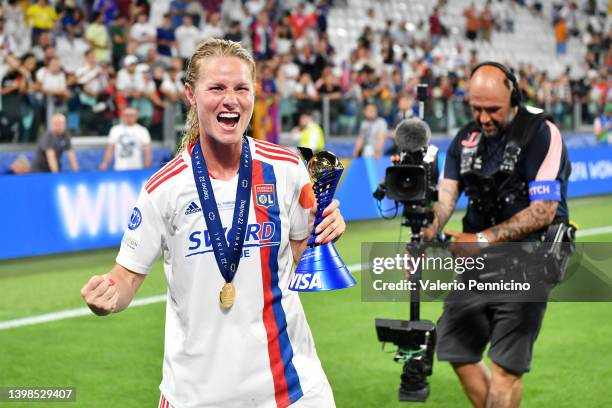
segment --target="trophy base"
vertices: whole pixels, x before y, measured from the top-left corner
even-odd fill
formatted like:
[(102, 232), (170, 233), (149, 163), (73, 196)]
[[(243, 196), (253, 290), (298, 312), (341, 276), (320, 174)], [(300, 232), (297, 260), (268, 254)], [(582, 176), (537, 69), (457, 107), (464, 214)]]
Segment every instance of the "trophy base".
[(335, 248), (331, 242), (329, 243), (307, 249), (302, 256), (289, 285), (289, 290), (304, 292), (313, 292), (342, 289), (350, 287), (357, 284)]

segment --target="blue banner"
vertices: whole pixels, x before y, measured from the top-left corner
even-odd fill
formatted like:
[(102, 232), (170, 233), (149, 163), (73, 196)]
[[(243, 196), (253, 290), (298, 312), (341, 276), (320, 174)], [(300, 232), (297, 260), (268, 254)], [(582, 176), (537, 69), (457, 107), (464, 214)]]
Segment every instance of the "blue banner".
[[(156, 169), (116, 172), (95, 172), (48, 174), (33, 174), (17, 176), (0, 176), (0, 189), (3, 199), (0, 203), (0, 218), (3, 231), (0, 248), (0, 259), (109, 247), (119, 247), (124, 229), (128, 226), (137, 197), (142, 186)], [(384, 178), (385, 170), (391, 163), (388, 157), (377, 161), (370, 159), (354, 159), (347, 163), (345, 173), (335, 197), (341, 201), (342, 212), (346, 220), (356, 220), (380, 217), (378, 206), (372, 195), (378, 184)], [(568, 195), (572, 197), (612, 193), (612, 146), (601, 146), (569, 149), (572, 166)], [(391, 216), (394, 212), (395, 202), (384, 200), (380, 206)], [(461, 197), (457, 206), (461, 208), (466, 206), (465, 197)], [(444, 154), (440, 153), (440, 169), (444, 159)]]
[(0, 248), (0, 259), (118, 246), (121, 240), (124, 229), (128, 226), (134, 206), (141, 188), (156, 169), (118, 172), (113, 171), (90, 173), (31, 174), (18, 176), (0, 176), (0, 190), (4, 199), (0, 204), (1, 223), (3, 231)]
[[(367, 158), (352, 159), (345, 170), (345, 175), (335, 197), (340, 201), (343, 215), (346, 220), (357, 220), (381, 217), (376, 200), (372, 197), (372, 193), (384, 178), (386, 168), (391, 164), (390, 157), (384, 157), (377, 161)], [(572, 197), (606, 194), (612, 193), (612, 146), (602, 146), (575, 148), (569, 148), (568, 151), (572, 166), (572, 170), (567, 196)], [(384, 199), (380, 206), (388, 217), (393, 215), (395, 206), (394, 202)], [(457, 204), (457, 208), (465, 208), (467, 204), (466, 197), (462, 194)], [(439, 167), (442, 172), (445, 155), (445, 152), (439, 152)]]

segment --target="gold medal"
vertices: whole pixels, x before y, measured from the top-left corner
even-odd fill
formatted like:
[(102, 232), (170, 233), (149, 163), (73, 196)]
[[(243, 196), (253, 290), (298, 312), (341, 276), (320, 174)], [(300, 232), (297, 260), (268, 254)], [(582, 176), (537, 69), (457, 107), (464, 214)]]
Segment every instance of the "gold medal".
[(234, 285), (230, 282), (226, 282), (223, 286), (220, 292), (220, 302), (223, 307), (227, 309), (231, 307), (234, 303), (236, 294)]

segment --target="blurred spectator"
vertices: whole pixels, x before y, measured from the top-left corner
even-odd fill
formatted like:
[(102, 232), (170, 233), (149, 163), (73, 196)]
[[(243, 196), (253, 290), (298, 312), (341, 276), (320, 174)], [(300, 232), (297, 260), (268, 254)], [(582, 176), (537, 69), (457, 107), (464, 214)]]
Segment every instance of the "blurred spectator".
[(74, 26), (67, 26), (65, 35), (61, 36), (56, 39), (56, 53), (66, 71), (74, 72), (79, 67), (83, 66), (85, 63), (85, 54), (89, 48), (88, 44), (82, 37), (82, 33), (75, 32)]
[(264, 63), (260, 73), (260, 77), (256, 84), (256, 100), (253, 115), (253, 138), (266, 140), (272, 143), (278, 143), (280, 134), (280, 116), (278, 100), (280, 96), (273, 73), (272, 68), (269, 64)]
[(22, 98), (27, 86), (26, 79), (22, 70), (20, 61), (13, 54), (8, 54), (5, 59), (8, 69), (2, 77), (0, 87), (0, 101), (2, 108), (0, 112), (0, 141), (5, 142), (17, 142), (19, 134), (19, 124), (21, 116), (21, 108)]
[(594, 133), (598, 142), (612, 144), (612, 103), (609, 102), (605, 104), (604, 112), (595, 119), (594, 124)]
[(247, 27), (252, 23), (247, 19), (249, 19), (249, 15), (246, 10), (243, 0), (224, 0), (221, 5), (221, 14), (224, 21), (235, 21), (244, 23), (246, 25), (243, 27)]
[(33, 54), (25, 54), (22, 59), (21, 69), (26, 83), (21, 107), (22, 111), (22, 117), (20, 122), (21, 130), (20, 141), (28, 143), (35, 142), (38, 137), (38, 131), (43, 120), (44, 114), (44, 96), (40, 91), (40, 84), (36, 80), (37, 61)]
[(372, 101), (367, 101), (363, 112), (364, 116), (355, 145), (353, 153), (353, 157), (372, 157), (377, 160), (381, 157), (385, 139), (387, 132), (387, 124), (385, 120), (378, 116), (378, 112), (376, 104)]
[(151, 138), (147, 129), (137, 123), (137, 110), (128, 106), (123, 112), (122, 117), (122, 123), (113, 126), (109, 133), (108, 142), (108, 146), (104, 154), (103, 161), (99, 167), (100, 170), (106, 170), (114, 156), (114, 169), (119, 171), (126, 170), (140, 169), (151, 166), (152, 155), (151, 150)]
[(439, 12), (439, 7), (435, 5), (429, 18), (429, 30), (432, 48), (437, 46), (443, 34), (443, 27), (440, 19)]
[(569, 33), (566, 22), (564, 18), (560, 18), (557, 22), (554, 27), (554, 33), (556, 45), (556, 51), (557, 55), (565, 55), (566, 51), (566, 47), (567, 41), (569, 37)]
[(52, 30), (58, 18), (55, 8), (50, 5), (47, 0), (38, 0), (26, 8), (26, 21), (32, 28), (32, 42), (36, 43), (41, 33)]
[(292, 131), (296, 138), (299, 146), (311, 148), (315, 153), (323, 150), (325, 146), (325, 140), (323, 131), (317, 122), (313, 118), (310, 112), (304, 112), (299, 115), (298, 127)]
[[(126, 104), (126, 101), (122, 94), (116, 88), (117, 79), (114, 70), (107, 70), (106, 76), (105, 87), (99, 95), (97, 99), (98, 101), (94, 108), (94, 111), (98, 120), (95, 121), (96, 134), (107, 134), (118, 116), (119, 110), (125, 108)], [(103, 120), (99, 120), (100, 116)]]
[(172, 0), (169, 6), (169, 12), (171, 16), (171, 21), (174, 28), (178, 28), (181, 24), (185, 24), (185, 19), (183, 18), (187, 15), (186, 11), (189, 3), (185, 0)]
[(568, 2), (570, 3), (565, 4), (560, 14), (563, 15), (566, 21), (568, 26), (569, 34), (573, 37), (580, 37), (580, 29), (579, 22), (580, 18), (579, 14), (578, 5), (573, 1)]
[(209, 14), (208, 21), (203, 24), (201, 30), (201, 39), (204, 40), (210, 38), (223, 38), (224, 34), (224, 30), (221, 24), (220, 19), (220, 15), (217, 11)]
[(185, 68), (189, 59), (195, 50), (200, 37), (200, 31), (193, 25), (191, 16), (183, 16), (183, 24), (178, 27), (175, 32), (176, 42), (178, 50), (178, 56), (182, 58), (184, 62)]
[(313, 81), (318, 80), (320, 76), (322, 71), (327, 64), (325, 57), (319, 52), (314, 52), (312, 48), (308, 45), (304, 45), (298, 52), (297, 58), (295, 60), (296, 64), (300, 67), (300, 72), (307, 72), (310, 76)]
[[(53, 48), (52, 39), (51, 34), (47, 32), (40, 33), (40, 35), (36, 44), (31, 50), (31, 52), (39, 63), (46, 63), (46, 56), (50, 54), (48, 50)], [(54, 51), (50, 53), (54, 55)]]
[(378, 97), (381, 90), (380, 81), (380, 77), (376, 73), (374, 69), (366, 65), (362, 71), (362, 80), (361, 84), (362, 92), (364, 98), (374, 98)]
[(130, 15), (133, 17), (142, 14), (150, 15), (150, 9), (151, 9), (150, 5), (149, 0), (132, 0), (131, 9)]
[(141, 97), (145, 87), (142, 74), (136, 70), (138, 60), (135, 55), (127, 55), (124, 60), (124, 67), (118, 72), (116, 88), (119, 93), (126, 101), (129, 104)]
[(122, 15), (118, 15), (116, 19), (110, 24), (109, 33), (112, 44), (112, 64), (115, 70), (119, 70), (121, 66), (121, 63), (127, 54), (127, 45), (128, 39), (127, 26), (127, 19)]
[(66, 107), (65, 104), (67, 100), (71, 95), (68, 89), (65, 72), (62, 69), (60, 61), (57, 57), (51, 58), (46, 66), (39, 69), (36, 74), (36, 79), (41, 85), (41, 91), (47, 98), (47, 123), (54, 111), (64, 111)]
[(394, 65), (397, 59), (395, 52), (394, 44), (391, 38), (387, 37), (383, 37), (382, 42), (382, 49), (381, 53), (382, 59), (383, 64), (388, 68), (392, 68)]
[(164, 69), (167, 67), (171, 60), (171, 58), (161, 58), (157, 52), (157, 48), (150, 48), (147, 53), (144, 59), (141, 61), (141, 65), (143, 64), (149, 67), (151, 72), (157, 68), (160, 67)]
[(181, 68), (176, 66), (176, 64), (171, 64), (168, 69), (167, 73), (163, 78), (160, 89), (164, 99), (172, 103), (180, 102), (182, 94), (183, 89), (183, 85), (181, 81), (181, 75), (180, 77)]
[(76, 81), (79, 90), (80, 112), (80, 124), (82, 129), (96, 129), (95, 121), (98, 120), (97, 113), (99, 98), (105, 88), (107, 79), (105, 73), (102, 68), (97, 62), (93, 50), (88, 50), (85, 57), (87, 61), (75, 71)]
[(484, 8), (480, 14), (480, 26), (482, 35), (482, 39), (490, 43), (491, 41), (491, 34), (495, 23), (494, 16), (491, 10), (491, 4), (490, 0), (487, 0), (486, 4), (485, 4)]
[(190, 15), (192, 18), (194, 26), (201, 27), (205, 23), (206, 19), (206, 11), (202, 5), (200, 1), (189, 1), (186, 9), (185, 10), (185, 14)]
[(3, 1), (3, 12), (2, 16), (5, 20), (6, 24), (4, 30), (5, 34), (12, 35), (20, 31), (21, 28), (24, 24), (25, 19), (25, 15), (17, 0), (8, 0), (5, 4)]
[(254, 57), (257, 59), (267, 60), (273, 57), (275, 53), (275, 35), (273, 27), (269, 20), (268, 15), (266, 11), (262, 11), (257, 16), (254, 21), (251, 29), (252, 33), (252, 45)]
[(337, 79), (334, 75), (331, 67), (328, 66), (324, 69), (321, 77), (315, 85), (318, 93), (321, 99), (321, 104), (320, 111), (323, 112), (324, 100), (325, 99), (329, 101), (329, 115), (332, 133), (336, 134), (340, 132), (338, 128), (339, 123), (338, 118), (343, 114), (344, 110), (343, 95)]
[(8, 168), (0, 170), (0, 174), (17, 174), (15, 175), (30, 173), (30, 163), (26, 156), (20, 154), (11, 164)]
[(86, 32), (85, 37), (94, 51), (96, 59), (99, 63), (111, 62), (110, 53), (110, 41), (109, 34), (106, 27), (103, 25), (104, 15), (98, 12), (94, 12), (92, 15), (92, 20)]
[(63, 114), (57, 113), (52, 116), (50, 121), (49, 130), (44, 133), (38, 144), (31, 167), (31, 172), (51, 172), (56, 173), (61, 171), (61, 159), (64, 152), (66, 152), (72, 172), (77, 172), (79, 167), (75, 152), (72, 147), (70, 134), (66, 130), (66, 119)]
[(391, 155), (398, 154), (398, 148), (396, 142), (396, 135), (395, 131), (398, 125), (404, 120), (414, 117), (416, 114), (415, 110), (414, 99), (412, 95), (401, 95), (398, 100), (398, 110), (393, 119), (392, 129), (389, 133), (389, 138), (393, 141), (393, 145), (386, 149), (384, 153), (386, 156)]
[[(138, 121), (148, 128), (155, 128), (155, 135), (159, 137), (161, 135), (159, 132), (161, 128), (162, 113), (165, 106), (160, 89), (163, 77), (160, 74), (156, 79), (152, 71), (149, 64), (141, 64), (136, 67), (136, 72), (140, 75), (143, 85), (141, 97), (131, 101), (130, 105), (136, 109), (138, 113)], [(163, 73), (164, 66), (157, 66), (156, 72), (161, 68)]]
[(393, 129), (403, 120), (411, 118), (416, 115), (414, 103), (414, 98), (410, 95), (401, 95), (398, 100), (398, 111), (394, 118), (393, 125)]
[(114, 18), (118, 11), (117, 5), (115, 0), (96, 0), (93, 2), (92, 11), (101, 13), (104, 17), (104, 25), (108, 25)]
[(468, 40), (472, 41), (476, 40), (478, 32), (480, 28), (480, 17), (478, 12), (475, 7), (474, 3), (472, 2), (469, 7), (464, 10), (463, 14), (466, 20), (465, 25), (465, 35)]
[(311, 77), (308, 72), (302, 72), (298, 81), (294, 83), (294, 86), (291, 94), (291, 98), (294, 98), (296, 102), (296, 115), (294, 123), (297, 123), (297, 120), (302, 112), (311, 112), (314, 110), (318, 109), (318, 94)]
[(291, 25), (293, 33), (293, 36), (296, 40), (301, 38), (305, 32), (307, 28), (313, 26), (317, 23), (317, 19), (316, 12), (313, 12), (306, 14), (305, 7), (303, 3), (299, 2), (295, 10), (289, 18), (289, 22)]
[(241, 27), (239, 21), (231, 21), (228, 30), (223, 37), (224, 39), (236, 42), (240, 42), (244, 39), (243, 38)]
[(171, 18), (170, 14), (164, 14), (162, 22), (162, 26), (157, 28), (157, 33), (156, 37), (157, 45), (157, 53), (163, 58), (168, 60), (172, 57), (172, 53), (175, 46), (175, 33), (171, 23)]
[(64, 31), (68, 31), (69, 29), (73, 30), (75, 34), (82, 37), (85, 33), (85, 20), (82, 12), (80, 8), (76, 8), (72, 10), (66, 10), (62, 18), (62, 26)]
[(133, 24), (130, 30), (130, 40), (136, 42), (137, 45), (136, 54), (139, 58), (144, 59), (149, 49), (155, 47), (156, 39), (156, 29), (150, 23), (148, 19), (148, 15), (142, 13), (137, 16), (137, 22)]
[(328, 25), (327, 19), (331, 6), (327, 0), (319, 0), (316, 6), (317, 24), (317, 29), (319, 33), (326, 33)]

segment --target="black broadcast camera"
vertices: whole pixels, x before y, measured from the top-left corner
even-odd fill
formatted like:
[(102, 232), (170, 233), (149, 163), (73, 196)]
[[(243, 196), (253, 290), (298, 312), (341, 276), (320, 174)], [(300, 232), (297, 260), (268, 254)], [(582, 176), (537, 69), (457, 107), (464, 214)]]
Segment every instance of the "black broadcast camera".
[(414, 222), (419, 228), (425, 226), (433, 220), (433, 212), (424, 210), (430, 208), (433, 202), (438, 200), (437, 184), (438, 180), (438, 148), (430, 143), (431, 137), (430, 127), (423, 120), (424, 103), (427, 93), (427, 85), (419, 85), (417, 89), (417, 95), (419, 102), (419, 118), (406, 119), (399, 123), (395, 131), (398, 154), (392, 157), (392, 165), (386, 169), (385, 178), (372, 195), (379, 201), (386, 197), (404, 205), (404, 225), (412, 227)]
[[(423, 121), (425, 100), (427, 95), (427, 85), (418, 85), (417, 96), (419, 103), (419, 118), (413, 118), (402, 121), (396, 128), (396, 141), (399, 151), (398, 155), (392, 158), (393, 164), (386, 169), (385, 178), (372, 195), (380, 202), (385, 196), (394, 201), (403, 205), (402, 225), (411, 228), (411, 240), (406, 246), (408, 252), (412, 252), (414, 256), (420, 256), (425, 250), (422, 240), (421, 229), (428, 226), (434, 219), (433, 204), (438, 198), (437, 184), (438, 180), (438, 148), (430, 144), (431, 132), (427, 124)], [(398, 347), (393, 361), (404, 363), (399, 392), (399, 401), (408, 401), (423, 402), (429, 397), (429, 385), (426, 378), (432, 374), (436, 336), (435, 326), (431, 320), (420, 320), (420, 306), (419, 289), (410, 291), (410, 320), (376, 319), (375, 324), (379, 342), (392, 343)], [(418, 282), (421, 278), (421, 271), (418, 267), (412, 274), (412, 280)]]

